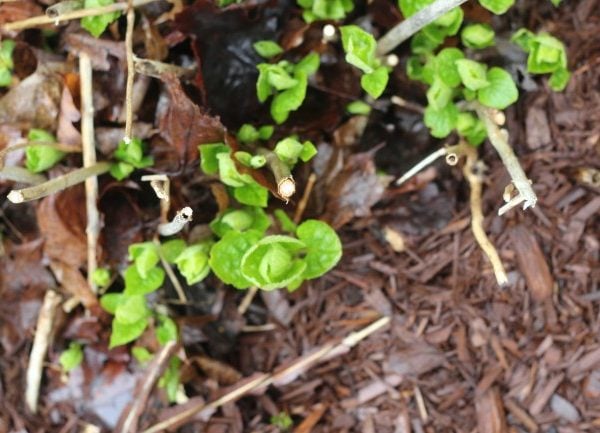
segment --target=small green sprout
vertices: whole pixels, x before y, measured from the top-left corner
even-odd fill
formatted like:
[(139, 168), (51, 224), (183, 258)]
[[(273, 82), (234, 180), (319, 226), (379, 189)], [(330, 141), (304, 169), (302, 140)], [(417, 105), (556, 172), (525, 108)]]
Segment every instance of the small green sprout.
[(59, 361), (62, 367), (65, 372), (69, 372), (79, 366), (82, 362), (84, 357), (81, 345), (75, 342), (71, 342), (68, 349), (62, 352), (59, 358)]
[(177, 401), (177, 394), (179, 389), (180, 383), (180, 374), (181, 360), (175, 356), (170, 358), (169, 365), (163, 375), (159, 380), (158, 384), (159, 388), (164, 388), (168, 398), (169, 402), (173, 403)]
[(345, 58), (347, 62), (360, 69), (363, 73), (361, 80), (361, 85), (364, 90), (374, 98), (378, 98), (384, 91), (389, 79), (389, 72), (387, 67), (383, 66), (375, 54), (376, 50), (376, 42), (373, 36), (356, 25), (349, 25), (340, 27), (343, 47), (346, 54)]
[(56, 142), (56, 138), (48, 132), (42, 129), (38, 129), (34, 128), (29, 131), (28, 136), (28, 141), (33, 144), (29, 146), (28, 145), (25, 151), (26, 157), (26, 167), (30, 172), (37, 173), (42, 172), (52, 167), (65, 157), (65, 153), (58, 150), (52, 146)]
[(275, 426), (281, 430), (286, 431), (290, 429), (293, 425), (293, 420), (288, 414), (284, 412), (279, 412), (281, 413), (271, 416), (270, 421), (271, 425)]
[(262, 40), (254, 43), (253, 47), (260, 56), (264, 58), (269, 59), (278, 55), (284, 52), (283, 48), (280, 45), (273, 41), (267, 40)]
[(96, 286), (101, 287), (106, 287), (109, 285), (111, 277), (110, 272), (107, 268), (96, 268), (92, 274), (92, 281)]
[[(85, 17), (81, 19), (81, 26), (85, 29), (92, 35), (97, 38), (104, 32), (109, 25), (120, 17), (121, 13), (122, 12), (116, 11), (115, 12), (94, 16)], [(84, 9), (87, 9), (108, 6), (114, 4), (114, 0), (84, 0)]]
[(272, 95), (274, 95), (270, 106), (271, 115), (277, 124), (283, 123), (289, 116), (290, 112), (297, 110), (302, 104), (305, 98), (308, 82), (308, 77), (313, 74), (318, 70), (320, 62), (318, 54), (313, 52), (309, 54), (296, 64), (283, 60), (276, 64), (262, 63), (257, 66), (259, 73), (258, 79), (256, 85), (258, 101), (264, 102)]
[(304, 143), (300, 143), (296, 138), (288, 137), (278, 142), (275, 147), (274, 152), (283, 163), (287, 164), (291, 169), (295, 166), (299, 159), (306, 163), (315, 156), (317, 152), (317, 150), (313, 143), (309, 141), (305, 141)]
[(156, 336), (159, 343), (164, 346), (169, 342), (178, 340), (178, 329), (176, 323), (169, 317), (165, 315), (159, 315), (158, 318), (159, 323), (156, 329)]
[(297, 0), (298, 5), (304, 8), (303, 15), (304, 20), (308, 23), (318, 20), (340, 20), (345, 19), (347, 14), (353, 10), (354, 5), (352, 0)]
[(547, 33), (541, 32), (536, 35), (526, 29), (522, 28), (512, 36), (511, 41), (520, 46), (524, 51), (528, 52), (527, 71), (533, 74), (540, 74), (551, 73), (549, 84), (552, 89), (556, 91), (562, 91), (566, 86), (570, 78), (570, 73), (567, 68), (567, 58), (565, 46), (561, 41)]
[(503, 14), (515, 4), (515, 0), (479, 0), (479, 3), (485, 8), (497, 15)]
[(243, 124), (237, 134), (237, 138), (243, 143), (247, 144), (256, 142), (259, 140), (268, 140), (272, 135), (274, 131), (274, 127), (271, 125), (264, 125), (257, 129), (253, 125), (249, 124)]
[(5, 39), (0, 44), (0, 87), (6, 87), (10, 85), (12, 81), (12, 73), (14, 66), (12, 56), (16, 44), (13, 40)]
[(362, 101), (353, 101), (346, 106), (346, 111), (351, 114), (356, 115), (369, 115), (371, 111), (371, 106), (368, 104)]
[(461, 32), (461, 40), (464, 46), (469, 48), (480, 49), (495, 45), (495, 31), (487, 24), (482, 24), (478, 23), (465, 26)]
[(151, 166), (154, 162), (152, 156), (144, 156), (145, 150), (146, 150), (145, 145), (140, 138), (132, 138), (128, 144), (124, 139), (119, 143), (117, 149), (114, 154), (114, 157), (117, 161), (112, 166), (110, 170), (111, 175), (118, 180), (122, 180), (126, 178), (132, 173), (135, 168), (141, 169)]
[(183, 250), (179, 256), (174, 260), (180, 272), (186, 279), (187, 284), (190, 285), (200, 282), (207, 276), (210, 271), (208, 264), (208, 254), (210, 250), (211, 244), (207, 242), (192, 245)]
[(142, 364), (147, 364), (153, 358), (153, 354), (146, 348), (141, 346), (134, 346), (132, 349), (132, 354), (138, 363)]
[(210, 227), (217, 237), (223, 237), (228, 231), (243, 232), (250, 230), (254, 230), (264, 234), (270, 226), (272, 222), (262, 208), (246, 206), (240, 209), (231, 208), (226, 210), (220, 215), (215, 218), (210, 224)]

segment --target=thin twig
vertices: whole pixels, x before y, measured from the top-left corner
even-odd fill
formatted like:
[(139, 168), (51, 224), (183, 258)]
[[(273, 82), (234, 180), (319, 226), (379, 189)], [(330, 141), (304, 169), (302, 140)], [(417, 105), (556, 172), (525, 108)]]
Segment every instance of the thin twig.
[(238, 307), (238, 313), (240, 316), (245, 314), (245, 313), (251, 304), (258, 291), (258, 288), (253, 286), (248, 289), (242, 301)]
[(44, 360), (50, 341), (49, 341), (53, 326), (56, 311), (61, 299), (59, 295), (53, 290), (48, 290), (45, 295), (42, 306), (39, 312), (34, 340), (30, 354), (26, 376), (27, 380), (27, 384), (25, 392), (25, 401), (28, 408), (32, 413), (36, 413)]
[(171, 427), (185, 422), (198, 413), (210, 413), (225, 404), (236, 400), (253, 391), (265, 388), (272, 384), (279, 385), (287, 384), (300, 374), (316, 364), (330, 358), (334, 354), (341, 354), (345, 353), (361, 341), (378, 330), (388, 325), (390, 317), (383, 317), (359, 331), (351, 333), (339, 343), (329, 342), (307, 355), (298, 358), (283, 369), (276, 369), (274, 374), (260, 374), (250, 380), (244, 379), (241, 384), (225, 395), (207, 404), (199, 403), (188, 408), (167, 419), (156, 424), (142, 433), (156, 433), (167, 430)]
[(4, 179), (16, 182), (34, 185), (37, 185), (46, 182), (47, 179), (42, 175), (29, 172), (28, 170), (22, 167), (12, 166), (7, 167), (3, 167), (0, 171), (0, 179)]
[(524, 201), (523, 209), (530, 207), (534, 207), (537, 201), (537, 197), (532, 188), (531, 183), (527, 177), (505, 136), (494, 121), (494, 111), (475, 102), (470, 105), (477, 112), (478, 116), (482, 121), (487, 131), (489, 140), (498, 153), (510, 176), (514, 185), (518, 192), (517, 196), (499, 210), (499, 215), (501, 215), (513, 207)]
[(92, 166), (78, 169), (61, 176), (52, 179), (38, 185), (18, 190), (12, 190), (7, 197), (12, 203), (21, 203), (37, 199), (44, 197), (85, 181), (87, 178), (100, 175), (109, 171), (112, 164), (109, 162), (99, 162)]
[(132, 4), (132, 0), (128, 0), (127, 21), (126, 35), (125, 42), (127, 62), (127, 70), (126, 93), (125, 97), (126, 105), (126, 111), (125, 134), (124, 141), (128, 144), (132, 139), (133, 109), (132, 103), (133, 101), (133, 86), (135, 71), (133, 53), (133, 32), (134, 28), (135, 12)]
[(185, 305), (189, 302), (186, 296), (182, 286), (173, 270), (171, 266), (167, 261), (161, 251), (159, 239), (154, 239), (155, 244), (157, 245), (157, 249), (161, 263), (174, 288), (177, 293), (180, 302)]
[(414, 34), (452, 9), (459, 6), (468, 0), (438, 0), (417, 12), (409, 18), (399, 23), (385, 34), (377, 43), (377, 56), (382, 57), (394, 49), (403, 42), (410, 38)]
[(415, 165), (410, 169), (400, 178), (396, 181), (396, 185), (400, 185), (407, 181), (418, 173), (423, 169), (434, 162), (438, 159), (447, 154), (447, 150), (444, 146), (426, 157)]
[(46, 16), (50, 18), (55, 19), (60, 16), (73, 11), (82, 9), (84, 5), (83, 1), (79, 0), (66, 0), (54, 4), (48, 7), (45, 12)]
[(273, 151), (263, 148), (258, 148), (257, 154), (265, 156), (268, 165), (275, 179), (275, 183), (277, 184), (278, 194), (281, 198), (287, 202), (296, 192), (295, 182), (292, 176), (288, 165), (281, 161), (277, 155)]
[(196, 68), (194, 67), (187, 68), (162, 62), (150, 59), (140, 58), (134, 55), (135, 71), (139, 74), (155, 78), (161, 78), (166, 74), (172, 74), (181, 79), (189, 81), (193, 79), (196, 73)]
[[(83, 164), (86, 169), (96, 164), (96, 154), (94, 134), (94, 117), (91, 61), (89, 55), (81, 51), (79, 64), (80, 72), (81, 94), (81, 128), (83, 159)], [(85, 179), (87, 223), (86, 233), (87, 237), (87, 277), (91, 290), (96, 294), (97, 288), (93, 281), (93, 274), (97, 267), (97, 256), (96, 251), (98, 238), (100, 230), (100, 220), (97, 206), (98, 192), (98, 183), (96, 175)]]
[(299, 202), (294, 214), (293, 220), (297, 225), (301, 219), (308, 202), (308, 200), (316, 182), (317, 178), (316, 173), (311, 173), (308, 179), (304, 192), (300, 201)]
[[(127, 10), (129, 6), (128, 3), (116, 3), (106, 6), (76, 10), (52, 18), (45, 15), (41, 15), (12, 23), (5, 24), (0, 27), (3, 31), (9, 31), (20, 30), (51, 24), (57, 25), (61, 22), (77, 19), (90, 16), (96, 16), (114, 12)], [(139, 7), (159, 0), (133, 0), (132, 5), (135, 7)]]
[(177, 213), (171, 222), (160, 224), (158, 227), (158, 233), (162, 236), (171, 236), (181, 231), (185, 226), (188, 223), (192, 220), (193, 212), (190, 207), (185, 207), (177, 212)]
[(480, 176), (473, 171), (477, 168), (477, 151), (470, 146), (465, 144), (462, 149), (462, 153), (466, 154), (466, 162), (463, 169), (464, 176), (469, 181), (470, 187), (471, 228), (477, 242), (490, 261), (498, 284), (502, 286), (508, 283), (508, 279), (502, 262), (495, 247), (487, 236), (483, 228), (484, 216), (482, 211), (481, 196), (483, 182)]

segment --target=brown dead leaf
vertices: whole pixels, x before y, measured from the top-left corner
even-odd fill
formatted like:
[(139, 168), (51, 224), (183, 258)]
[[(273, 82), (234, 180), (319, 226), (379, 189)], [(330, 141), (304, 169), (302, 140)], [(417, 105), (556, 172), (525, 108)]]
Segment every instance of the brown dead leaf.
[(60, 110), (56, 135), (59, 143), (66, 146), (73, 147), (73, 150), (77, 150), (81, 148), (81, 135), (78, 129), (74, 127), (73, 122), (77, 122), (81, 119), (81, 115), (73, 100), (73, 96), (69, 90), (69, 86), (65, 86), (63, 89), (60, 105)]
[(383, 196), (385, 186), (381, 179), (377, 176), (373, 159), (373, 151), (351, 155), (345, 164), (343, 169), (328, 187), (326, 193), (327, 199), (324, 217), (336, 230), (355, 217), (369, 216), (371, 207)]
[(19, 83), (0, 99), (0, 123), (20, 123), (23, 129), (29, 129), (34, 127), (55, 131), (59, 109), (59, 105), (61, 97), (62, 79), (58, 73), (41, 66), (36, 72)]
[(111, 67), (109, 56), (122, 60), (124, 60), (126, 56), (125, 48), (122, 42), (113, 41), (106, 39), (93, 38), (89, 33), (80, 33), (66, 32), (64, 35), (64, 41), (66, 49), (76, 55), (83, 52), (88, 54), (94, 70), (109, 71)]
[(44, 254), (50, 261), (51, 267), (57, 279), (65, 290), (75, 296), (88, 308), (97, 304), (97, 300), (79, 270), (86, 267), (87, 261), (87, 242), (85, 232), (86, 225), (85, 204), (85, 190), (81, 185), (64, 190), (58, 194), (52, 195), (43, 199), (37, 209), (37, 215), (40, 231), (45, 242), (44, 247)]
[(547, 97), (543, 95), (534, 100), (532, 104), (528, 107), (526, 117), (526, 134), (527, 144), (530, 149), (536, 149), (547, 145), (551, 143), (551, 137), (548, 119), (546, 112), (546, 103)]
[(218, 360), (205, 356), (198, 355), (190, 359), (193, 362), (197, 364), (199, 368), (205, 372), (207, 376), (226, 386), (235, 384), (237, 382), (242, 379), (242, 374), (232, 367)]
[(160, 121), (161, 136), (174, 147), (179, 157), (181, 165), (185, 165), (198, 159), (198, 145), (205, 143), (219, 142), (224, 140), (225, 130), (218, 117), (213, 117), (209, 115), (201, 108), (190, 100), (183, 90), (178, 79), (172, 75), (165, 75), (162, 79), (166, 86), (170, 97), (170, 105), (165, 115)]
[(17, 1), (15, 2), (0, 2), (0, 25), (26, 19), (43, 13), (42, 8), (34, 2)]

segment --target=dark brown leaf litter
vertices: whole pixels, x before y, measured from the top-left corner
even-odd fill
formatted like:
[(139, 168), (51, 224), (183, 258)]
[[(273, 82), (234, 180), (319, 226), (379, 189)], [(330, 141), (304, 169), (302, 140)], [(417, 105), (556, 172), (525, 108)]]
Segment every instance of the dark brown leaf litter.
[[(197, 417), (179, 431), (238, 432), (276, 432), (269, 417), (286, 411), (299, 432), (600, 432), (600, 364), (598, 190), (580, 178), (579, 172), (599, 170), (600, 130), (597, 121), (600, 46), (598, 0), (584, 0), (552, 11), (551, 6), (532, 9), (519, 19), (535, 30), (543, 26), (567, 42), (573, 79), (564, 93), (547, 92), (543, 79), (536, 79), (539, 87), (508, 113), (512, 141), (540, 198), (536, 209), (495, 217), (507, 176), (489, 145), (480, 151), (490, 168), (483, 198), (485, 226), (509, 273), (510, 285), (500, 290), (470, 231), (466, 187), (458, 169), (431, 168), (406, 187), (395, 189), (382, 185), (377, 169), (393, 172), (406, 154), (411, 160), (430, 147), (415, 115), (401, 110), (374, 116), (378, 124), (350, 121), (328, 106), (326, 120), (296, 123), (299, 130), (309, 125), (322, 153), (313, 168), (322, 175), (307, 212), (319, 215), (320, 209), (340, 228), (344, 243), (344, 259), (335, 271), (293, 293), (273, 292), (257, 297), (243, 317), (236, 313), (242, 294), (213, 285), (193, 287), (188, 307), (175, 307), (188, 360), (181, 375), (190, 400), (183, 406), (169, 408), (161, 392), (148, 394), (146, 407), (135, 406), (140, 426), (181, 413), (198, 402), (211, 401), (256, 374), (271, 371), (371, 323), (382, 314), (392, 316), (391, 327), (368, 338), (352, 350), (300, 374), (291, 381)], [(135, 384), (144, 384), (147, 377), (125, 350), (106, 350), (109, 322), (105, 316), (85, 316), (82, 309), (60, 316), (47, 362), (37, 418), (23, 408), (24, 375), (38, 310), (45, 290), (51, 286), (93, 304), (85, 282), (85, 219), (81, 189), (73, 189), (35, 204), (27, 207), (2, 206), (3, 254), (0, 260), (0, 431), (77, 431), (85, 421), (112, 431), (135, 396)], [(252, 39), (273, 38), (288, 30), (294, 38), (310, 38), (312, 29), (285, 23), (287, 7), (270, 9), (272, 1), (235, 6), (219, 14), (202, 0), (192, 7), (206, 26), (195, 32), (192, 14), (178, 17), (178, 30), (195, 37), (194, 54), (201, 62), (197, 99), (172, 78), (155, 93), (157, 118), (139, 122), (152, 144), (163, 145), (178, 165), (196, 161), (198, 141), (219, 141), (225, 133), (217, 114), (230, 126), (247, 120), (248, 113), (264, 118), (253, 98), (236, 108), (220, 91), (223, 83), (251, 82), (252, 98), (257, 59), (246, 39), (233, 54), (238, 71), (226, 62), (213, 70), (209, 66), (250, 27)], [(135, 181), (120, 185), (108, 181), (101, 186), (100, 206), (105, 222), (101, 243), (103, 260), (120, 269), (125, 263), (128, 244), (146, 239), (147, 228), (156, 224), (159, 206)], [(24, 102), (41, 97), (35, 113), (18, 108), (3, 115), (3, 145), (31, 126), (62, 126), (60, 133), (76, 144), (77, 98), (63, 75), (44, 71), (39, 69), (21, 82)], [(122, 46), (107, 39), (95, 45), (76, 32), (62, 37), (69, 50), (92, 52), (99, 75), (116, 73), (122, 82)], [(121, 128), (114, 123), (122, 101), (111, 102), (111, 89), (97, 93), (105, 110), (98, 139), (109, 154)], [(85, 342), (85, 362), (65, 380), (58, 370), (58, 356), (71, 339)], [(336, 81), (333, 73), (315, 84), (331, 103), (333, 92), (355, 92), (345, 75)], [(192, 189), (202, 204), (211, 193), (201, 177), (184, 189), (180, 178), (173, 183), (175, 201)], [(10, 3), (0, 5), (0, 20), (32, 15), (36, 10)], [(391, 25), (386, 2), (376, 1), (369, 7), (379, 24)], [(399, 136), (410, 152), (394, 157)], [(165, 38), (172, 42), (182, 35), (167, 27)], [(375, 160), (368, 150), (385, 141)], [(392, 83), (398, 91), (407, 87), (402, 77)], [(0, 104), (13, 104), (17, 96), (7, 94)], [(209, 221), (213, 211), (202, 210), (200, 220)], [(394, 134), (387, 133), (390, 122), (400, 125)], [(340, 71), (332, 64), (323, 70)], [(409, 101), (417, 107), (422, 98)]]

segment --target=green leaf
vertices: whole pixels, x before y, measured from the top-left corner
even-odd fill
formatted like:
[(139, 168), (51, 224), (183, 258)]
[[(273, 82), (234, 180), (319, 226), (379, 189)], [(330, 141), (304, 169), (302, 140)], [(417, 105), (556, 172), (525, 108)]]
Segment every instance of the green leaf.
[(208, 257), (209, 245), (205, 244), (197, 244), (189, 246), (176, 258), (175, 263), (177, 266), (179, 271), (186, 279), (187, 284), (190, 285), (200, 282), (207, 276), (210, 271), (208, 263)]
[(210, 223), (210, 227), (217, 236), (222, 237), (230, 230), (241, 232), (248, 230), (254, 230), (263, 233), (267, 230), (271, 223), (270, 219), (266, 214), (263, 209), (256, 207), (245, 207), (242, 209), (228, 209), (220, 216), (216, 218)]
[(239, 131), (238, 131), (237, 135), (237, 139), (244, 143), (253, 143), (259, 139), (259, 132), (255, 127), (250, 124), (243, 124)]
[(288, 137), (284, 139), (279, 141), (274, 148), (274, 152), (280, 160), (292, 168), (295, 165), (304, 146), (296, 139), (292, 137)]
[(219, 175), (222, 182), (229, 186), (236, 187), (240, 187), (252, 182), (254, 181), (249, 174), (241, 174), (237, 169), (229, 153), (219, 153), (217, 155), (219, 170)]
[(433, 26), (427, 26), (427, 31), (423, 29), (415, 34), (411, 39), (411, 49), (414, 54), (431, 54), (437, 47), (441, 45), (444, 40), (445, 36), (444, 32), (439, 27)]
[(259, 74), (256, 85), (257, 95), (259, 102), (265, 102), (271, 94), (271, 87), (269, 83), (269, 72), (271, 65), (266, 63), (256, 65), (258, 70), (259, 70)]
[(363, 101), (358, 100), (350, 103), (346, 106), (346, 111), (351, 114), (356, 115), (369, 115), (371, 111), (371, 106)]
[(425, 82), (424, 78), (423, 73), (424, 66), (419, 56), (413, 55), (408, 58), (406, 67), (406, 71), (407, 75), (410, 79)]
[(296, 85), (276, 95), (273, 99), (271, 105), (271, 115), (277, 124), (280, 124), (286, 121), (289, 116), (289, 113), (298, 109), (302, 104), (306, 96), (306, 93), (308, 82), (306, 74), (300, 71), (294, 76), (298, 81)]
[(83, 352), (80, 344), (75, 342), (71, 342), (68, 349), (62, 352), (59, 358), (59, 361), (64, 371), (68, 372), (72, 370), (81, 364), (83, 360)]
[(12, 57), (14, 49), (16, 45), (15, 41), (8, 39), (6, 39), (0, 42), (0, 70), (5, 70), (9, 73), (14, 67), (14, 65)]
[(480, 49), (495, 45), (495, 35), (494, 30), (487, 24), (472, 24), (464, 27), (461, 33), (462, 44), (469, 48)]
[(39, 143), (43, 144), (56, 143), (56, 139), (54, 135), (50, 133), (43, 129), (33, 128), (29, 130), (27, 138), (29, 142), (34, 143)]
[(461, 7), (455, 7), (439, 18), (434, 21), (431, 25), (437, 26), (443, 30), (444, 36), (452, 36), (457, 34), (462, 24), (464, 16), (464, 13)]
[(44, 171), (52, 167), (67, 155), (51, 146), (45, 145), (33, 145), (27, 147), (25, 152), (26, 154), (26, 167), (30, 172), (37, 173)]
[(262, 167), (266, 165), (267, 161), (266, 159), (267, 158), (262, 155), (256, 155), (252, 156), (249, 162), (250, 167), (257, 169)]
[(198, 146), (201, 158), (201, 168), (204, 173), (210, 175), (218, 173), (219, 165), (217, 155), (221, 153), (229, 153), (230, 150), (228, 146), (223, 143), (212, 143), (208, 144), (203, 144)]
[(452, 98), (452, 89), (448, 86), (440, 79), (436, 77), (436, 78), (431, 86), (428, 90), (426, 95), (429, 104), (434, 110), (439, 110), (446, 106), (450, 102)]
[(259, 138), (262, 140), (266, 140), (270, 139), (274, 131), (274, 126), (270, 125), (267, 125), (260, 127), (258, 131)]
[(134, 261), (135, 265), (140, 276), (144, 279), (147, 277), (147, 273), (157, 265), (160, 259), (157, 245), (152, 242), (146, 242), (142, 243), (130, 244), (128, 249), (129, 255), (129, 259)]
[(12, 82), (12, 75), (11, 71), (7, 68), (1, 68), (0, 66), (0, 87), (5, 87), (9, 86)]
[(297, 239), (289, 236), (279, 235), (272, 235), (262, 239), (245, 252), (241, 262), (241, 270), (243, 275), (256, 286), (264, 290), (271, 290), (285, 287), (292, 281), (300, 277), (306, 267), (306, 263), (296, 258), (295, 253), (305, 248), (305, 244)]
[(177, 341), (178, 337), (178, 329), (176, 323), (169, 317), (165, 315), (159, 315), (159, 323), (155, 330), (157, 339), (160, 345), (164, 345), (171, 341)]
[(163, 269), (157, 267), (150, 269), (147, 273), (146, 278), (143, 278), (139, 273), (136, 266), (132, 265), (126, 269), (124, 278), (125, 280), (125, 287), (124, 294), (128, 296), (137, 295), (144, 295), (155, 291), (163, 285), (165, 274)]
[(113, 156), (118, 160), (129, 164), (138, 169), (147, 167), (153, 164), (153, 161), (151, 157), (144, 157), (144, 144), (141, 139), (133, 137), (129, 143), (122, 140), (119, 144)]
[(295, 233), (297, 226), (287, 214), (286, 212), (280, 209), (275, 209), (274, 214), (278, 221), (282, 231), (291, 233)]
[(515, 0), (479, 0), (479, 3), (485, 8), (497, 15), (504, 14), (509, 8), (513, 6)]
[(437, 138), (444, 138), (448, 136), (455, 127), (458, 119), (458, 108), (452, 103), (450, 103), (440, 110), (435, 110), (434, 108), (429, 106), (425, 109), (424, 120), (425, 125), (430, 128), (431, 135)]
[(142, 364), (146, 364), (153, 359), (153, 355), (149, 350), (144, 347), (138, 346), (134, 346), (131, 351), (133, 356), (134, 356), (138, 363)]
[(276, 56), (280, 54), (284, 51), (282, 47), (274, 41), (266, 40), (262, 40), (254, 43), (253, 47), (258, 54), (262, 57), (267, 59)]
[(549, 85), (552, 90), (559, 92), (565, 88), (569, 81), (571, 74), (567, 69), (559, 69), (554, 71), (551, 76), (549, 81)]
[(245, 289), (253, 285), (248, 279), (244, 277), (241, 271), (241, 264), (242, 258), (246, 252), (261, 239), (262, 233), (250, 230), (242, 233), (231, 231), (226, 233), (221, 240), (214, 244), (210, 252), (209, 265), (217, 277), (222, 281), (227, 284), (233, 285), (236, 289)]
[(289, 74), (286, 69), (278, 64), (279, 65), (270, 65), (268, 72), (268, 82), (271, 87), (279, 91), (289, 89), (295, 86), (299, 82)]
[(407, 18), (413, 15), (420, 10), (432, 3), (435, 0), (399, 0), (398, 3), (400, 9), (405, 18)]
[[(121, 12), (117, 11), (115, 12), (94, 16), (85, 17), (81, 19), (81, 26), (91, 34), (97, 38), (106, 30), (107, 26), (120, 17)], [(111, 5), (114, 3), (114, 0), (84, 0), (84, 9), (88, 9)]]
[(285, 412), (279, 412), (281, 413), (271, 416), (269, 423), (283, 431), (289, 430), (294, 424), (292, 418)]
[(244, 204), (250, 206), (255, 206), (263, 208), (267, 207), (269, 195), (268, 190), (254, 181), (253, 182), (234, 189), (234, 197), (239, 203)]
[(487, 66), (481, 63), (467, 59), (458, 59), (455, 63), (462, 82), (469, 90), (478, 90), (486, 87), (490, 85), (489, 81), (488, 81), (486, 72)]
[(118, 162), (113, 164), (112, 163), (110, 170), (110, 174), (116, 179), (120, 181), (126, 178), (134, 171), (134, 167), (130, 164), (123, 162)]
[(461, 136), (465, 137), (470, 144), (476, 146), (482, 143), (487, 136), (487, 132), (483, 123), (471, 113), (461, 112), (458, 116), (456, 127), (457, 131)]
[(502, 110), (515, 102), (518, 98), (518, 90), (512, 78), (508, 72), (501, 68), (497, 67), (491, 67), (487, 74), (487, 79), (490, 84), (489, 86), (478, 90), (477, 97), (480, 103), (486, 106)]
[(556, 7), (558, 7), (560, 4), (562, 0), (551, 0), (551, 3)]
[(315, 52), (311, 52), (298, 62), (294, 67), (294, 74), (301, 72), (308, 76), (314, 74), (318, 69), (320, 65), (320, 59), (319, 55)]
[(107, 287), (110, 282), (110, 278), (111, 278), (109, 269), (104, 268), (96, 268), (92, 274), (92, 283), (99, 287)]
[(116, 311), (117, 307), (124, 297), (123, 293), (109, 293), (103, 295), (100, 299), (100, 304), (103, 309), (109, 313), (114, 315)]
[(140, 336), (141, 336), (148, 325), (148, 318), (143, 318), (136, 322), (132, 323), (122, 323), (113, 318), (112, 329), (109, 345), (109, 350), (117, 346), (123, 345), (135, 340)]
[(297, 227), (296, 236), (306, 245), (307, 251), (306, 255), (304, 259), (307, 265), (306, 269), (303, 274), (304, 279), (309, 279), (316, 278), (324, 274), (334, 267), (339, 261), (342, 255), (342, 244), (336, 232), (327, 224), (321, 221), (315, 220), (307, 220)]
[(361, 77), (361, 87), (372, 97), (376, 99), (382, 94), (386, 87), (389, 79), (389, 71), (385, 66), (381, 66), (376, 68), (373, 72), (365, 74)]
[(343, 48), (346, 54), (345, 58), (347, 62), (360, 69), (367, 74), (372, 73), (378, 65), (375, 57), (376, 43), (374, 36), (355, 25), (340, 26)]
[(132, 324), (150, 316), (150, 311), (146, 303), (146, 298), (142, 295), (125, 295), (117, 306), (115, 313), (115, 320), (120, 323), (125, 324)]
[(510, 40), (514, 43), (521, 47), (525, 52), (529, 52), (531, 48), (531, 44), (535, 36), (532, 32), (525, 28), (521, 28), (513, 34)]
[(181, 239), (172, 239), (161, 244), (160, 249), (161, 254), (166, 261), (171, 264), (174, 264), (176, 259), (186, 247), (185, 241)]
[(566, 50), (564, 44), (556, 38), (546, 33), (540, 33), (533, 38), (530, 42), (530, 50), (527, 65), (527, 70), (531, 73), (537, 74), (546, 73), (551, 73), (557, 70), (567, 68), (567, 63)]
[(177, 399), (177, 393), (179, 388), (180, 380), (180, 366), (181, 362), (178, 357), (171, 357), (168, 368), (165, 371), (162, 377), (159, 379), (158, 386), (165, 389), (167, 396), (170, 403), (175, 403)]
[(302, 149), (299, 155), (299, 157), (303, 162), (307, 162), (311, 160), (318, 152), (317, 149), (311, 141), (305, 141), (302, 145)]
[[(461, 78), (459, 74), (456, 62), (459, 60), (464, 59), (464, 55), (461, 50), (451, 47), (453, 48), (444, 48), (431, 60), (431, 64), (434, 70), (434, 74), (438, 76), (446, 85), (452, 88), (459, 86), (461, 82)], [(431, 85), (434, 79), (434, 78), (427, 81)]]

